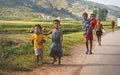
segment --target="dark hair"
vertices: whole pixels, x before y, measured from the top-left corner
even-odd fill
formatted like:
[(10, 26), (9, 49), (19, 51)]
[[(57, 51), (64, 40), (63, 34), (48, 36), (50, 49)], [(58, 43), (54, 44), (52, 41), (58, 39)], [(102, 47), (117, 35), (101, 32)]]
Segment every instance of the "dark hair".
[(99, 17), (97, 20), (101, 21), (101, 19)]
[(60, 26), (60, 22), (61, 21), (57, 20), (52, 21), (55, 22), (55, 21), (59, 23)]
[(36, 24), (33, 28), (33, 30), (36, 26), (37, 27), (41, 30), (42, 28), (40, 24)]
[(84, 12), (82, 16), (86, 15), (87, 16), (89, 15), (85, 12)]
[(92, 13), (91, 15), (95, 17), (96, 17), (96, 14)]

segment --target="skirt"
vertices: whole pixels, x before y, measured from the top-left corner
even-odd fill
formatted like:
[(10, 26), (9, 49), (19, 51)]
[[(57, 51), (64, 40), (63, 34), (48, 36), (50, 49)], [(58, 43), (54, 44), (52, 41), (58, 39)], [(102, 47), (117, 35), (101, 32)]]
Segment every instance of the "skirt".
[(59, 57), (62, 57), (63, 55), (63, 51), (61, 50), (51, 50), (50, 55), (52, 57), (57, 57), (55, 58)]
[(93, 34), (88, 34), (86, 37), (87, 40), (93, 40)]

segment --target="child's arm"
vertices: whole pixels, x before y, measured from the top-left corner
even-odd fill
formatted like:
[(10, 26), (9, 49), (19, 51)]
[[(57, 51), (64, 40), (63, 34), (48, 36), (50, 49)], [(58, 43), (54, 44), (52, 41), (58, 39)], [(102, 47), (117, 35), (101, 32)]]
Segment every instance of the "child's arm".
[(95, 27), (95, 32), (97, 29), (97, 24)]
[(32, 35), (31, 42), (34, 47), (34, 35)]
[(32, 40), (32, 44), (34, 47), (34, 40)]
[(46, 42), (45, 36), (43, 36), (43, 40), (42, 41), (43, 43)]
[(38, 44), (40, 44), (46, 42), (46, 40), (44, 36), (44, 34), (41, 38), (40, 40), (39, 38)]
[(59, 48), (62, 43), (63, 38), (63, 34), (61, 30), (60, 33), (60, 42), (58, 46), (59, 46)]
[(102, 24), (101, 23), (101, 28), (104, 29)]
[(48, 35), (52, 33), (53, 30), (51, 30), (45, 34), (43, 35)]

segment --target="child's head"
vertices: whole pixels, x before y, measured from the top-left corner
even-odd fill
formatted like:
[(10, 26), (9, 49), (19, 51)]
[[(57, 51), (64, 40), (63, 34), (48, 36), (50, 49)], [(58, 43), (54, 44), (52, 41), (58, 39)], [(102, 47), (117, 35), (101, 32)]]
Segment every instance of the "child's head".
[(38, 24), (36, 24), (33, 29), (34, 29), (34, 33), (39, 34), (41, 31), (42, 27)]
[(98, 18), (97, 21), (98, 22), (102, 21)]
[(58, 20), (54, 20), (53, 23), (53, 27), (56, 29), (58, 29), (60, 25), (60, 21)]
[(84, 20), (87, 20), (88, 15), (85, 11), (85, 14), (84, 12), (82, 16)]
[(90, 18), (95, 18), (96, 17), (96, 13), (95, 15), (94, 13), (90, 15)]

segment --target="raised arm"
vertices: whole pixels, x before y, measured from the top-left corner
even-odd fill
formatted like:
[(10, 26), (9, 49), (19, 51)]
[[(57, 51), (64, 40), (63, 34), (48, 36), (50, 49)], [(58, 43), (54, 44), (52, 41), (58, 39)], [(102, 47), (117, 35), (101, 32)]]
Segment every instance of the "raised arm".
[(50, 30), (50, 31), (44, 34), (44, 35), (48, 35), (52, 33), (53, 30)]

